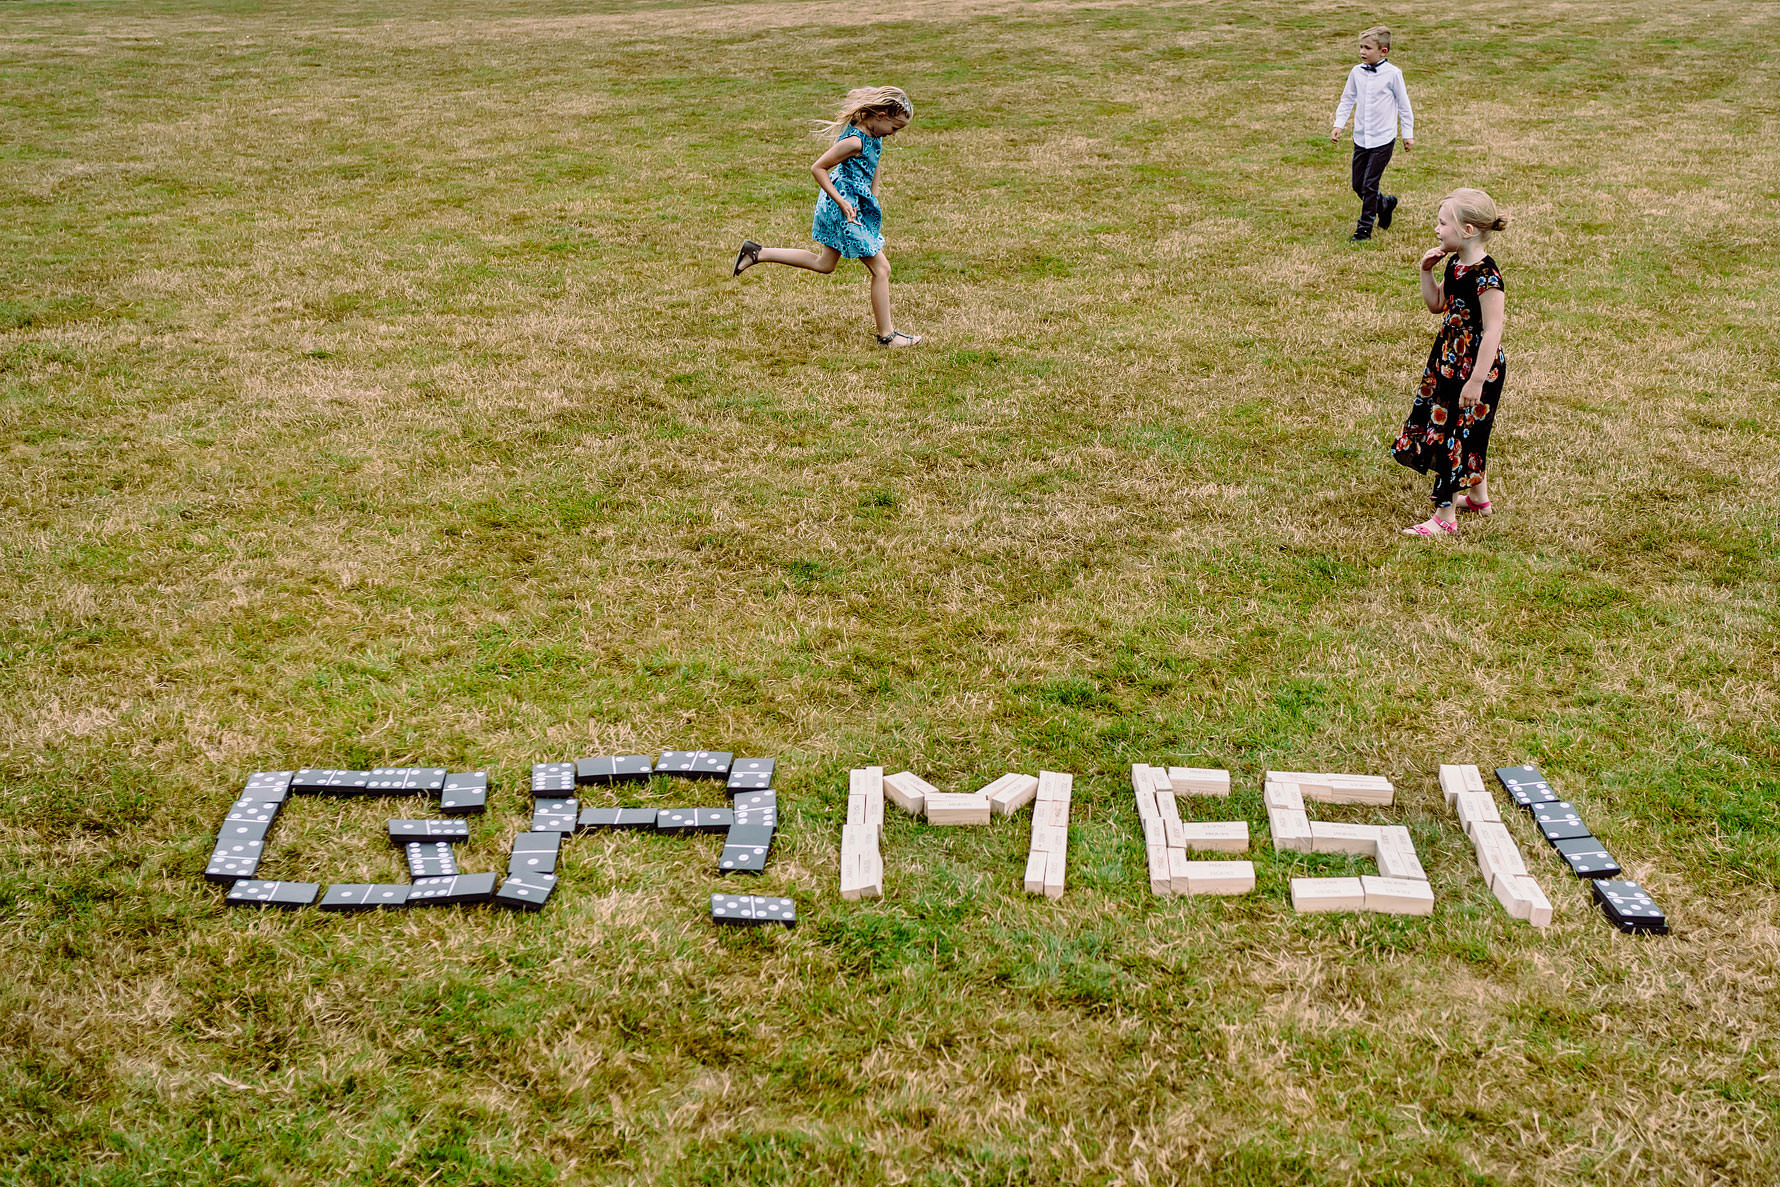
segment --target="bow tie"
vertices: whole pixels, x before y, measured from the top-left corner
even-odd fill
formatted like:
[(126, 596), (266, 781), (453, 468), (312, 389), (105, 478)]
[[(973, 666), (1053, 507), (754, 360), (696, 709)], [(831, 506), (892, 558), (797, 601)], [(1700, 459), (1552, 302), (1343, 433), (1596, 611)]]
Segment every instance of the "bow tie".
[(1362, 63), (1362, 68), (1365, 72), (1374, 73), (1378, 70), (1378, 64), (1366, 64)]

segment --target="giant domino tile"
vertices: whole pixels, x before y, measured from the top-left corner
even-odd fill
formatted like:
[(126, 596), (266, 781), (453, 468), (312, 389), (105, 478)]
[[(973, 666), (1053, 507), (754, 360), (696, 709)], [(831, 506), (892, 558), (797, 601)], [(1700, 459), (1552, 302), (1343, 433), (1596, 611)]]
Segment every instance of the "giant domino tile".
[[(533, 810), (529, 829), (515, 836), (504, 881), (491, 873), (464, 873), (458, 867), (454, 845), (469, 838), (468, 824), (462, 819), (389, 821), (389, 839), (404, 850), (412, 882), (405, 884), (332, 884), (264, 881), (254, 878), (272, 825), (291, 794), (390, 795), (438, 792), (441, 812), (454, 816), (485, 811), (488, 791), (487, 772), (454, 774), (436, 768), (380, 768), (369, 771), (322, 769), (254, 773), (227, 816), (204, 876), (230, 885), (227, 905), (292, 908), (314, 905), (325, 911), (353, 911), (493, 902), (516, 910), (541, 910), (556, 886), (556, 865), (564, 837), (602, 829), (647, 828), (665, 834), (726, 833), (718, 865), (721, 874), (764, 871), (777, 823), (777, 797), (771, 786), (776, 762), (771, 758), (735, 759), (729, 752), (667, 751), (654, 761), (647, 755), (608, 756), (535, 764), (532, 769)], [(654, 774), (725, 779), (731, 808), (581, 807), (573, 793), (580, 787), (642, 781)], [(792, 900), (746, 895), (713, 895), (710, 916), (715, 923), (748, 926), (771, 922), (795, 926), (796, 914)]]

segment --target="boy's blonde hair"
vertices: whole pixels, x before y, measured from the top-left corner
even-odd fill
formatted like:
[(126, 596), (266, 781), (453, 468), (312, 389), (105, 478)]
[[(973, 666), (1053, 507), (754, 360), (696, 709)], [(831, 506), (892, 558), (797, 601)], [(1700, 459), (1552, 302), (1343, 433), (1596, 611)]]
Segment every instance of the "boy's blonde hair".
[(1452, 192), (1443, 199), (1441, 205), (1451, 204), (1453, 219), (1461, 225), (1469, 224), (1477, 228), (1486, 242), (1492, 232), (1504, 230), (1510, 225), (1508, 217), (1500, 213), (1493, 199), (1483, 190), (1472, 188), (1461, 188)]
[(1381, 25), (1370, 28), (1362, 32), (1359, 36), (1360, 41), (1371, 40), (1382, 50), (1389, 53), (1392, 43), (1392, 34), (1389, 28)]
[(902, 89), (893, 86), (858, 87), (848, 92), (837, 110), (833, 120), (822, 123), (813, 134), (820, 138), (831, 138), (836, 136), (863, 114), (877, 112), (889, 115), (901, 114), (912, 120), (913, 114), (912, 103)]

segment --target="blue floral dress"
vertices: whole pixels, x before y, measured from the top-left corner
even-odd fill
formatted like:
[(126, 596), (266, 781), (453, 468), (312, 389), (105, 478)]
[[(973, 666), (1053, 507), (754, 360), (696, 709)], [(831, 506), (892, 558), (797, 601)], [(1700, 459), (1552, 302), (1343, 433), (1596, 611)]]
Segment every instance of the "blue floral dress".
[(885, 244), (881, 229), (882, 210), (872, 188), (882, 148), (882, 139), (870, 136), (851, 124), (837, 139), (836, 143), (848, 137), (857, 137), (862, 143), (861, 153), (842, 162), (830, 171), (830, 180), (836, 190), (854, 206), (859, 221), (851, 223), (826, 192), (820, 193), (814, 212), (812, 235), (817, 242), (836, 249), (845, 258), (866, 258), (880, 254)]
[(1481, 293), (1492, 289), (1506, 292), (1503, 278), (1494, 260), (1486, 254), (1477, 264), (1469, 267), (1450, 259), (1444, 277), (1445, 304), (1440, 330), (1429, 356), (1417, 396), (1392, 452), (1399, 463), (1435, 478), (1431, 497), (1436, 507), (1451, 507), (1455, 495), (1483, 482), (1489, 441), (1507, 372), (1507, 361), (1500, 347), (1487, 370), (1479, 403), (1468, 409), (1459, 408), (1459, 395), (1478, 364), (1477, 351), (1483, 332)]

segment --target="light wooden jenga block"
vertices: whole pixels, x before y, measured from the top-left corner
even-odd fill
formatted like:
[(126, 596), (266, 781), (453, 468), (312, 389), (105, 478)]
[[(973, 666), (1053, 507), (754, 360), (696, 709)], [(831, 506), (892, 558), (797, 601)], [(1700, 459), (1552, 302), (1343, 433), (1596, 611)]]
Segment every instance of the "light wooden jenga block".
[(1297, 784), (1287, 783), (1266, 783), (1264, 787), (1264, 806), (1271, 809), (1275, 808), (1301, 812), (1305, 811), (1303, 795)]
[(1024, 877), (1024, 889), (1028, 894), (1045, 894), (1045, 878), (1049, 860), (1049, 854), (1035, 850), (1030, 853)]
[(1171, 848), (1180, 848), (1186, 848), (1185, 832), (1186, 824), (1177, 818), (1161, 817), (1163, 829), (1164, 843)]
[(1394, 789), (1390, 782), (1380, 777), (1332, 775), (1328, 777), (1328, 789), (1325, 802), (1340, 804), (1391, 805), (1394, 800)]
[(989, 799), (992, 811), (995, 815), (1010, 816), (1036, 798), (1037, 780), (1034, 776), (1010, 772), (982, 788), (979, 794), (985, 794)]
[(1480, 821), (1473, 826), (1472, 838), (1480, 871), (1492, 888), (1496, 879), (1503, 876), (1522, 877), (1528, 873), (1521, 853), (1506, 825), (1498, 822)]
[(878, 766), (863, 767), (849, 770), (849, 795), (870, 795), (876, 793), (881, 795), (884, 776), (883, 768)]
[(987, 825), (991, 819), (991, 807), (988, 797), (977, 793), (951, 793), (933, 792), (924, 796), (924, 814), (928, 823), (934, 825)]
[(1552, 920), (1552, 906), (1539, 884), (1530, 876), (1501, 875), (1492, 881), (1491, 889), (1510, 917), (1526, 920), (1536, 927), (1548, 927)]
[(1309, 824), (1312, 852), (1331, 853), (1341, 853), (1363, 856), (1376, 856), (1379, 826), (1352, 824), (1311, 820)]
[(1480, 770), (1474, 765), (1442, 764), (1439, 769), (1439, 782), (1446, 802), (1449, 808), (1453, 806), (1456, 796), (1463, 792), (1486, 790)]
[(1368, 911), (1405, 915), (1428, 915), (1433, 912), (1434, 902), (1433, 892), (1428, 882), (1424, 880), (1368, 876), (1361, 876), (1361, 881), (1364, 894), (1364, 908)]
[(1190, 822), (1182, 825), (1184, 847), (1190, 850), (1245, 853), (1249, 847), (1249, 831), (1247, 823), (1243, 821), (1228, 822)]
[(1474, 827), (1479, 822), (1500, 823), (1501, 819), (1497, 805), (1488, 792), (1478, 792), (1464, 791), (1455, 798), (1454, 807), (1464, 831), (1469, 835), (1473, 833)]
[(1172, 891), (1176, 894), (1189, 894), (1188, 880), (1188, 859), (1185, 849), (1172, 847), (1166, 850)]
[(851, 825), (869, 824), (868, 805), (867, 797), (863, 794), (852, 794), (848, 796), (846, 823)]
[(1183, 767), (1169, 767), (1167, 772), (1170, 784), (1177, 795), (1212, 796), (1226, 797), (1230, 794), (1231, 782), (1229, 770), (1222, 769)]
[(1376, 856), (1381, 876), (1385, 877), (1426, 881), (1426, 873), (1416, 853), (1409, 830), (1403, 826), (1383, 826), (1379, 831)]
[(880, 849), (881, 837), (879, 827), (866, 823), (850, 823), (843, 825), (842, 842), (843, 851), (852, 850), (876, 852)]
[(922, 814), (926, 796), (937, 791), (932, 785), (909, 771), (903, 771), (892, 775), (884, 776), (882, 780), (883, 789), (888, 799), (905, 812), (918, 816)]
[(1154, 795), (1158, 812), (1165, 819), (1180, 819), (1178, 806), (1174, 792), (1159, 792)]
[(1173, 789), (1166, 770), (1160, 767), (1150, 766), (1148, 770), (1152, 790), (1159, 796), (1164, 793), (1172, 795)]
[(1131, 767), (1131, 783), (1134, 794), (1141, 795), (1147, 792), (1153, 794), (1154, 787), (1149, 774), (1149, 765), (1142, 763), (1134, 763)]
[(1067, 847), (1067, 827), (1035, 823), (1031, 831), (1030, 850), (1036, 852), (1049, 852)]
[(1257, 883), (1253, 861), (1191, 861), (1186, 863), (1188, 894), (1244, 894), (1253, 892)]
[(1153, 792), (1145, 791), (1136, 794), (1136, 805), (1141, 819), (1160, 819), (1161, 815), (1158, 803)]
[(1309, 818), (1305, 812), (1286, 809), (1268, 809), (1269, 825), (1273, 846), (1277, 851), (1311, 852), (1312, 840)]
[(1159, 815), (1142, 819), (1140, 823), (1144, 833), (1146, 847), (1166, 847), (1167, 843), (1166, 828), (1166, 823)]
[(1169, 864), (1169, 852), (1163, 845), (1146, 846), (1146, 854), (1151, 889), (1153, 894), (1164, 895), (1172, 893)]
[(1041, 800), (1054, 799), (1070, 799), (1074, 777), (1069, 773), (1045, 771), (1041, 770), (1039, 774), (1039, 783), (1036, 797)]
[(1058, 849), (1048, 854), (1044, 877), (1043, 892), (1047, 898), (1058, 899), (1062, 897), (1065, 887), (1066, 861), (1066, 850)]
[(1364, 910), (1365, 894), (1361, 879), (1357, 877), (1337, 877), (1333, 878), (1295, 878), (1291, 880), (1291, 899), (1295, 911), (1302, 913)]
[(881, 857), (874, 848), (850, 847), (843, 844), (840, 881), (840, 889), (843, 899), (854, 900), (871, 897), (881, 897), (883, 892), (883, 870)]
[(1071, 803), (1064, 799), (1040, 800), (1034, 807), (1034, 823), (1042, 822), (1053, 827), (1067, 827)]

